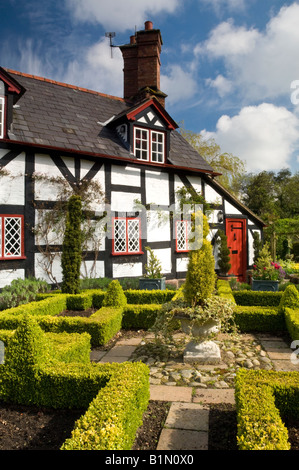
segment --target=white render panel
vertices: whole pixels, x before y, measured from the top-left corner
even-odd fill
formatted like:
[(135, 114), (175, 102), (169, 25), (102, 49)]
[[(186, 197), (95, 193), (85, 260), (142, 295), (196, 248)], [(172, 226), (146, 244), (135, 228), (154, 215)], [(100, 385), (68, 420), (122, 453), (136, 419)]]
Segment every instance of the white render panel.
[(111, 180), (112, 184), (116, 184), (140, 187), (141, 183), (140, 169), (127, 166), (126, 167), (117, 165), (112, 165), (111, 172)]
[(146, 204), (150, 204), (165, 205), (169, 206), (169, 181), (167, 173), (158, 172), (148, 170), (150, 171), (146, 171), (145, 180), (146, 178)]
[[(96, 174), (92, 180), (93, 181), (99, 185), (103, 194), (104, 194), (105, 190), (105, 172), (104, 165), (102, 165), (100, 169)], [(102, 198), (100, 194), (99, 196), (95, 198), (93, 202), (90, 205), (90, 209), (92, 210), (101, 212), (105, 210), (105, 196), (103, 197)], [(89, 166), (90, 162), (89, 161), (81, 160), (81, 179), (83, 179), (93, 165), (93, 163)], [(86, 172), (84, 170), (85, 168)]]
[(97, 222), (98, 221), (91, 220), (91, 225), (94, 231), (93, 235), (91, 239), (87, 241), (87, 250), (92, 251), (104, 251), (105, 249), (105, 239), (107, 235), (106, 231), (105, 230), (105, 220), (104, 218), (104, 223), (102, 220)]
[(241, 215), (242, 213), (234, 206), (227, 201), (225, 199), (224, 203), (225, 211), (226, 214), (236, 214)]
[(105, 276), (104, 267), (105, 269), (104, 261), (94, 261), (96, 262), (89, 260), (88, 261), (84, 261), (82, 262), (80, 272), (81, 278), (101, 278)]
[(25, 271), (22, 269), (17, 269), (15, 270), (1, 270), (0, 273), (0, 288), (10, 285), (13, 280), (21, 278), (21, 279), (25, 279)]
[(75, 162), (73, 157), (62, 157), (62, 159), (70, 172), (71, 172), (74, 177), (75, 175)]
[(4, 173), (7, 172), (7, 174), (1, 175), (0, 180), (0, 204), (19, 205), (25, 205), (25, 155), (26, 154), (22, 153), (8, 163), (4, 169)]
[[(171, 272), (171, 248), (162, 248), (160, 249), (154, 249), (153, 251), (155, 256), (157, 257), (161, 264), (162, 268), (162, 274), (166, 274)], [(148, 257), (149, 259), (149, 255), (148, 253)]]
[[(55, 279), (58, 283), (62, 281), (61, 255), (59, 252), (55, 256), (52, 266), (51, 267), (46, 257), (41, 253), (35, 253), (35, 277), (39, 278), (44, 280), (50, 284), (54, 283), (53, 279)], [(48, 269), (51, 273), (51, 276), (47, 274)]]
[(130, 277), (135, 277), (142, 276), (142, 263), (124, 263), (122, 264), (113, 264), (113, 278)]
[(189, 258), (177, 258), (176, 263), (176, 271), (179, 272), (187, 272), (188, 266), (188, 264)]
[(170, 241), (170, 229), (169, 212), (162, 211), (149, 210), (147, 213), (147, 242), (166, 241)]
[[(58, 233), (53, 230), (50, 229), (46, 235), (38, 237), (36, 233), (35, 238), (35, 244), (38, 245), (44, 245), (48, 244), (53, 245), (61, 245), (63, 242), (63, 233)], [(39, 225), (42, 225), (44, 219), (50, 211), (50, 210), (43, 209), (39, 209), (35, 211), (35, 226), (36, 230), (39, 230)]]
[(260, 230), (253, 230), (251, 233), (251, 230), (248, 230), (248, 261), (249, 265), (252, 265), (254, 261), (254, 250), (253, 243), (254, 241), (252, 232), (258, 232), (261, 239), (261, 235)]
[[(35, 199), (39, 200), (56, 201), (59, 199), (59, 194), (62, 188), (58, 183), (48, 181), (47, 177), (48, 178), (62, 178), (62, 174), (53, 162), (53, 161), (49, 155), (39, 154), (35, 154), (35, 173), (37, 177), (35, 180)], [(42, 176), (41, 180), (38, 176)]]
[(136, 205), (136, 200), (140, 201), (140, 194), (136, 193), (130, 193), (114, 191), (111, 194), (111, 211), (116, 212), (124, 212), (122, 213), (134, 212), (138, 210), (137, 206)]
[(202, 189), (202, 185), (201, 178), (197, 176), (194, 176), (190, 175), (186, 177), (188, 178), (188, 179), (191, 184), (196, 192), (201, 193)]
[(210, 185), (206, 184), (205, 187), (205, 199), (207, 203), (216, 203), (220, 204), (222, 200), (221, 195), (214, 190)]
[(177, 191), (184, 187), (184, 185), (179, 176), (175, 175), (174, 182), (175, 203), (175, 208), (177, 212), (180, 208), (179, 201), (180, 203), (180, 198), (178, 194), (177, 195)]

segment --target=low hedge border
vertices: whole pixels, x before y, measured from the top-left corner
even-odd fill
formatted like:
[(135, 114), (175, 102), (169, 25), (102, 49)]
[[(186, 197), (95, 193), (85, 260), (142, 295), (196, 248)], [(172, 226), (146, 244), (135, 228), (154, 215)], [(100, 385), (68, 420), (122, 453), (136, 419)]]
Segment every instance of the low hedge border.
[(288, 438), (288, 432), (280, 416), (291, 416), (299, 417), (299, 372), (281, 372), (258, 370), (260, 371), (249, 371), (244, 369), (240, 369), (237, 373), (235, 385), (235, 392), (237, 416), (237, 440), (239, 450), (290, 450), (290, 445)]
[(290, 335), (293, 340), (299, 340), (299, 307), (298, 309), (294, 309), (286, 308), (284, 313), (285, 315), (285, 320), (287, 329)]
[[(34, 317), (23, 316), (18, 328), (7, 341), (7, 356), (4, 364), (0, 364), (0, 399), (6, 402), (61, 408), (70, 408), (87, 409), (86, 413), (77, 421), (71, 437), (62, 446), (62, 450), (128, 450), (132, 447), (137, 429), (142, 423), (142, 416), (148, 405), (150, 396), (149, 389), (149, 369), (144, 363), (103, 364), (68, 362), (71, 358), (66, 352), (68, 348), (76, 356), (82, 352), (83, 357), (89, 340), (88, 335), (74, 335), (71, 345), (69, 341), (70, 335), (56, 335), (44, 333), (38, 325)], [(55, 349), (58, 341), (60, 348)]]
[(86, 413), (78, 420), (70, 438), (66, 440), (62, 447), (62, 450), (130, 450), (134, 442), (137, 429), (141, 426), (143, 413), (147, 408), (150, 396), (149, 389), (149, 368), (144, 364), (140, 362), (137, 363), (110, 364), (106, 367), (102, 365), (101, 368), (106, 370), (111, 376), (105, 387), (102, 388), (91, 403)]
[(281, 292), (262, 291), (252, 291), (246, 290), (244, 291), (232, 291), (232, 294), (237, 304), (237, 305), (248, 306), (265, 306), (269, 307), (273, 306), (274, 307), (279, 306), (280, 301), (283, 294), (282, 290)]

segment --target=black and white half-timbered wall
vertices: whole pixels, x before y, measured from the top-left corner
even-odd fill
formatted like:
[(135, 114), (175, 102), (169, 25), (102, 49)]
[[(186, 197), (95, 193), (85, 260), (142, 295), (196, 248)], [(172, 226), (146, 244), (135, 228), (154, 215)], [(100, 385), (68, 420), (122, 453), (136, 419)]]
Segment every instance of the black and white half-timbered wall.
[[(36, 230), (42, 214), (52, 209), (59, 196), (59, 181), (63, 180), (68, 188), (74, 188), (83, 181), (96, 182), (105, 195), (102, 199), (95, 196), (92, 206), (95, 216), (106, 214), (101, 223), (110, 227), (108, 231), (99, 233), (97, 249), (91, 244), (86, 250), (82, 276), (118, 278), (143, 276), (147, 257), (146, 246), (150, 246), (161, 262), (164, 275), (168, 278), (183, 278), (186, 274), (188, 259), (188, 219), (173, 217), (174, 208), (178, 206), (177, 191), (182, 187), (190, 187), (203, 196), (212, 209), (210, 216), (210, 238), (213, 242), (219, 227), (226, 231), (231, 252), (231, 272), (243, 281), (253, 260), (253, 231), (262, 233), (263, 223), (217, 182), (217, 175), (209, 165), (186, 141), (177, 130), (177, 125), (165, 109), (165, 94), (160, 91), (160, 54), (162, 42), (160, 31), (153, 28), (152, 22), (146, 22), (145, 29), (132, 36), (129, 44), (121, 47), (124, 60), (124, 98), (119, 98), (15, 71), (0, 68), (0, 288), (11, 283), (12, 279), (33, 276), (53, 282), (53, 277), (58, 283), (62, 280), (60, 257), (62, 240), (53, 233), (47, 241), (53, 253), (50, 275)], [(217, 271), (217, 244), (214, 251)]]

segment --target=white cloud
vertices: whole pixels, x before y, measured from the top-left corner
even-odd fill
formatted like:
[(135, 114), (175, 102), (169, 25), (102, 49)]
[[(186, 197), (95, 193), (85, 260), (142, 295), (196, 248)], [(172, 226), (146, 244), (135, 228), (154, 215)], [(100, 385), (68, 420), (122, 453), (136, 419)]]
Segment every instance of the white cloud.
[(219, 74), (216, 78), (215, 80), (209, 79), (206, 80), (207, 85), (211, 87), (216, 89), (219, 96), (223, 97), (229, 93), (232, 89), (232, 82), (224, 77), (223, 75)]
[(258, 106), (251, 106), (245, 107), (236, 115), (232, 117), (224, 115), (218, 120), (215, 132), (201, 131), (206, 138), (213, 137), (220, 146), (222, 151), (234, 154), (243, 160), (246, 164), (247, 171), (277, 170), (289, 166), (291, 157), (294, 150), (299, 141), (299, 119), (284, 107), (277, 107), (272, 104), (263, 103)]
[(221, 23), (211, 31), (209, 39), (202, 44), (197, 45), (195, 49), (195, 54), (203, 52), (215, 58), (220, 58), (222, 57), (230, 61), (232, 57), (249, 54), (254, 48), (256, 42), (260, 34), (257, 30), (253, 29), (248, 30), (244, 27), (239, 27), (235, 26), (232, 20), (230, 20)]
[(224, 9), (222, 8), (227, 8), (230, 10), (237, 10), (244, 9), (245, 7), (245, 0), (200, 0), (202, 3), (213, 7), (216, 12), (219, 13)]
[(119, 96), (123, 96), (123, 61), (121, 53), (118, 48), (113, 48), (113, 58), (111, 58), (111, 50), (108, 43), (105, 39), (103, 39), (86, 50), (82, 50), (79, 58), (69, 63), (67, 71), (63, 77), (63, 81), (74, 84), (78, 84), (83, 87), (113, 95)]
[(174, 104), (177, 102), (183, 101), (192, 97), (196, 91), (197, 87), (196, 81), (192, 72), (184, 70), (181, 66), (177, 65), (173, 65), (169, 67), (169, 71), (168, 75), (162, 74), (161, 77), (161, 90), (168, 95), (167, 102), (169, 104)]
[(179, 0), (154, 0), (149, 1), (145, 0), (114, 0), (110, 1), (102, 0), (66, 0), (66, 4), (74, 17), (78, 21), (87, 21), (103, 25), (107, 29), (112, 28), (118, 32), (122, 32), (128, 29), (134, 30), (135, 25), (139, 27), (150, 18), (146, 17), (164, 12), (170, 14), (175, 13), (180, 4)]
[(194, 51), (198, 54), (207, 54), (210, 58), (223, 59), (226, 72), (222, 74), (234, 84), (234, 94), (237, 90), (244, 99), (262, 100), (290, 96), (290, 83), (299, 78), (299, 61), (296, 59), (298, 55), (299, 31), (299, 3), (294, 3), (289, 6), (282, 7), (277, 15), (268, 22), (264, 31), (237, 26), (231, 21), (223, 22), (212, 31), (207, 41), (198, 45)]

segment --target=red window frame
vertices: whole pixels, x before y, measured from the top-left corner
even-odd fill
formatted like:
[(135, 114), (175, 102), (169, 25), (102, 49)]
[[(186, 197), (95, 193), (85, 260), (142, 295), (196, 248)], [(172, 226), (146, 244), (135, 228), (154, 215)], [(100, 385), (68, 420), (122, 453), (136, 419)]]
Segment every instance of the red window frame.
[(0, 112), (0, 139), (3, 139), (5, 136), (5, 131), (6, 113), (6, 103), (5, 96), (1, 96), (0, 94), (0, 103), (1, 107)]
[[(0, 214), (0, 229), (1, 233), (0, 244), (0, 260), (8, 260), (25, 259), (24, 250), (24, 215), (8, 214)], [(20, 238), (19, 242), (20, 244), (20, 253), (16, 255), (13, 255), (5, 253), (6, 244), (9, 243), (5, 240), (6, 236), (5, 229), (6, 231), (5, 223), (5, 219), (9, 218), (14, 218), (19, 219), (21, 223), (20, 228)]]
[[(112, 254), (115, 255), (130, 255), (143, 254), (142, 250), (141, 249), (141, 221), (139, 217), (113, 217), (112, 222)], [(124, 220), (125, 222), (125, 249), (121, 251), (117, 250), (115, 245), (115, 221), (117, 221), (118, 220)], [(129, 230), (128, 229), (129, 223), (131, 220), (138, 221), (138, 250), (135, 251), (129, 250), (129, 238), (128, 234)]]
[[(134, 155), (136, 156), (136, 142), (137, 138), (136, 135), (136, 131), (145, 131), (147, 134), (147, 141), (146, 139), (147, 145), (147, 159), (139, 158), (141, 157), (135, 157), (139, 160), (148, 162), (161, 164), (161, 165), (165, 163), (165, 132), (154, 129), (150, 129), (137, 126), (135, 126), (134, 129), (134, 135), (133, 139), (134, 143)], [(152, 159), (152, 154), (154, 153), (158, 153), (160, 154), (162, 152), (153, 151), (152, 145), (153, 143), (152, 135), (153, 133), (164, 136), (163, 137), (163, 141), (162, 143), (163, 149), (162, 153), (163, 157), (163, 161), (161, 162)], [(141, 150), (143, 149), (139, 149), (137, 150)]]
[[(189, 248), (188, 228), (188, 223), (190, 223), (190, 221), (188, 220), (177, 220), (175, 223), (175, 232), (176, 238), (175, 236), (176, 242), (176, 251), (179, 252), (189, 252)], [(185, 227), (185, 239), (186, 247), (187, 248), (183, 249), (178, 246), (178, 226), (179, 222), (180, 224), (184, 223)]]

